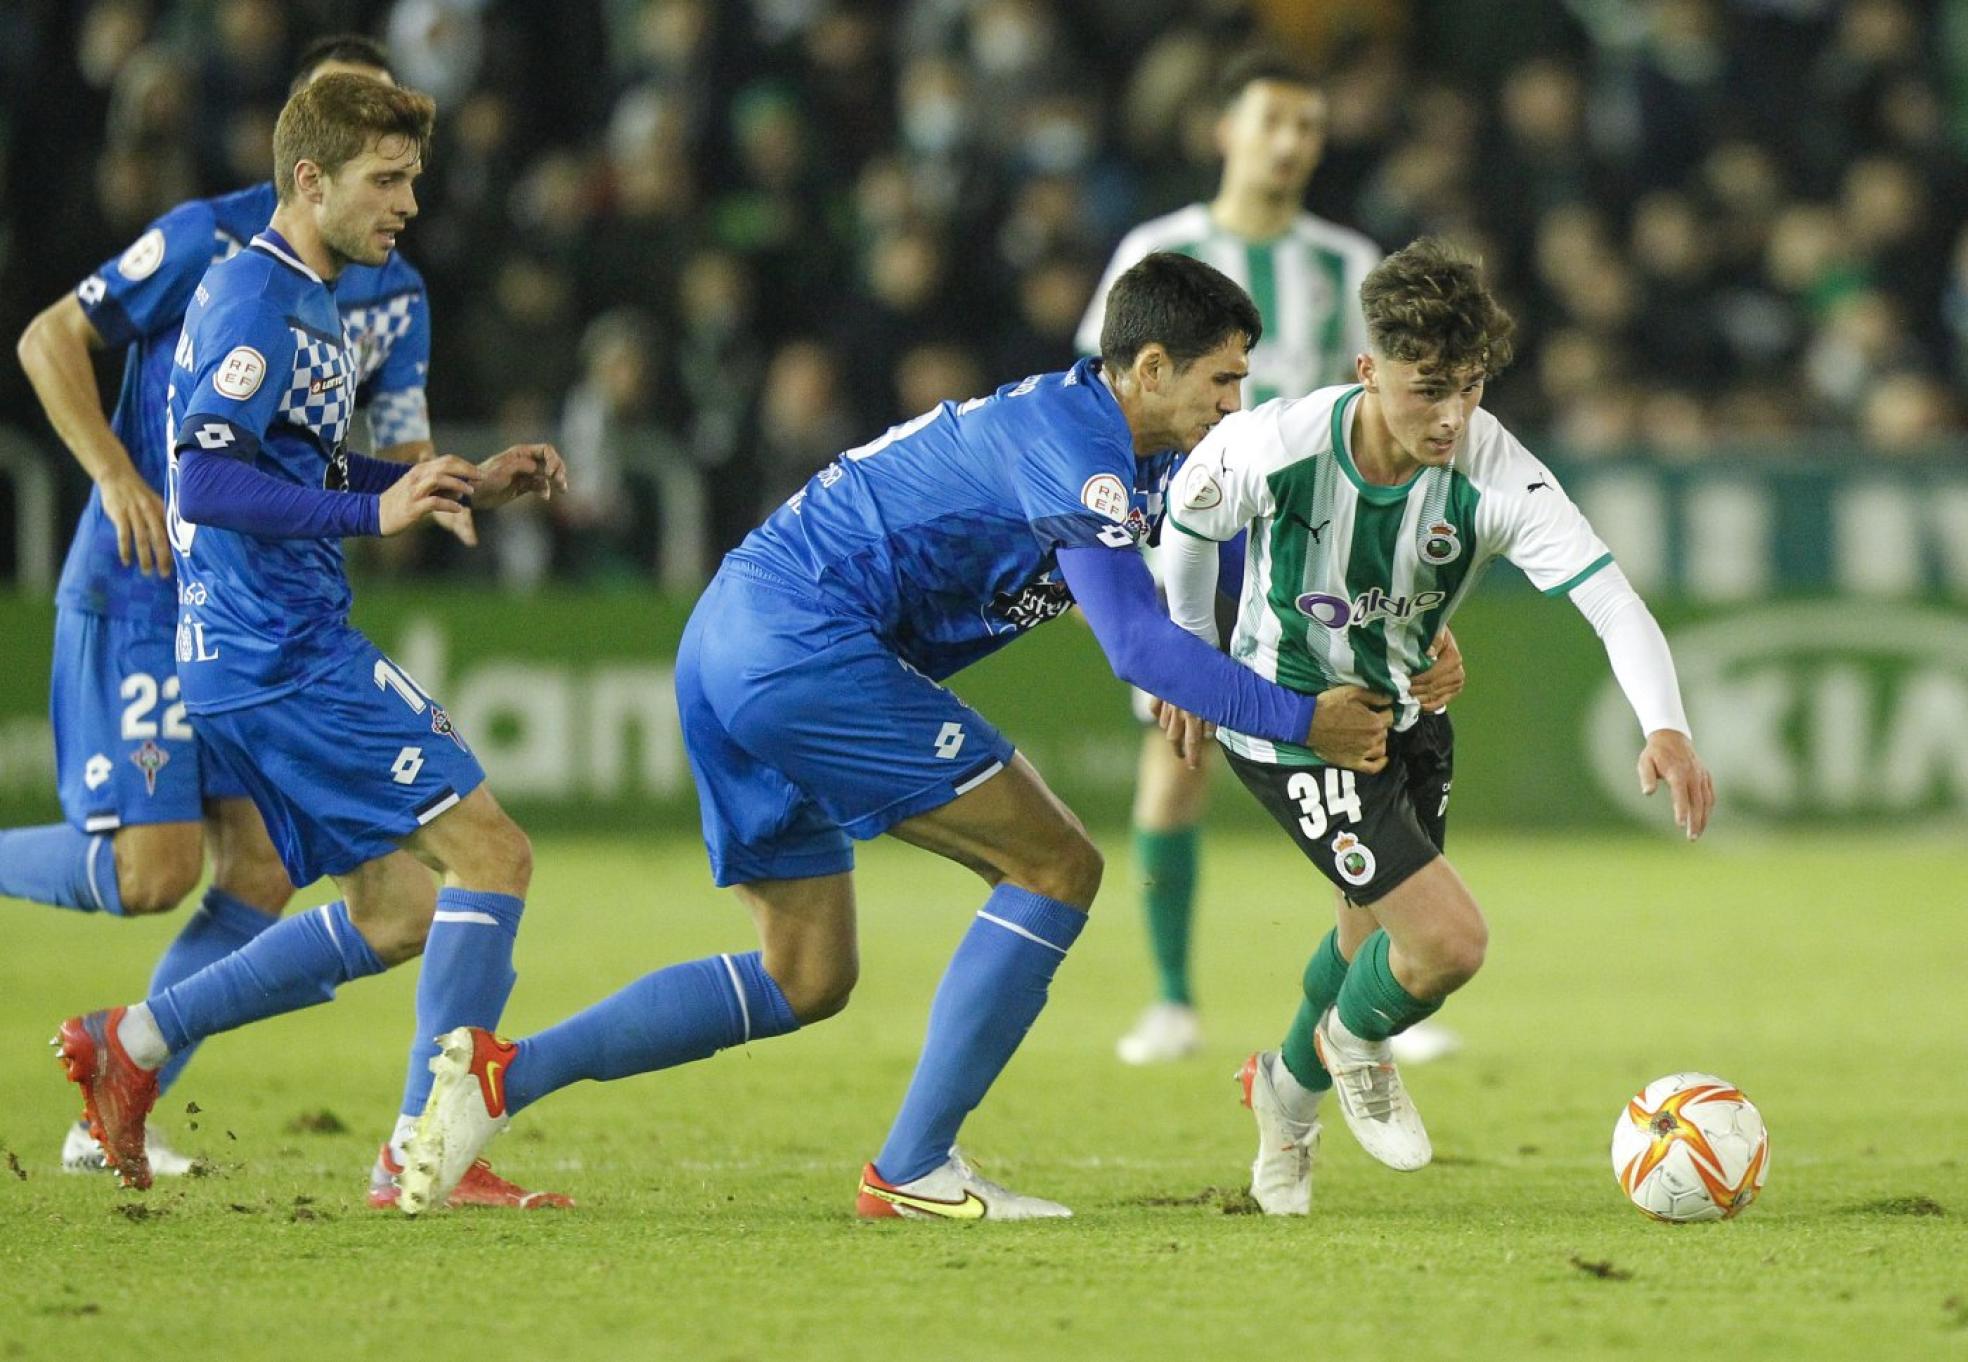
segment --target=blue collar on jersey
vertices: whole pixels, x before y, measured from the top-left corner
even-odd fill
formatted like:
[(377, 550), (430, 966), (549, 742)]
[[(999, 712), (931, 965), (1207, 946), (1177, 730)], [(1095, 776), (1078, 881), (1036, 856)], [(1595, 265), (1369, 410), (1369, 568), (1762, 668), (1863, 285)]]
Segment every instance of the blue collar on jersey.
[(317, 284), (328, 286), (326, 281), (301, 260), (288, 242), (269, 224), (251, 240), (250, 248), (257, 249), (304, 275)]

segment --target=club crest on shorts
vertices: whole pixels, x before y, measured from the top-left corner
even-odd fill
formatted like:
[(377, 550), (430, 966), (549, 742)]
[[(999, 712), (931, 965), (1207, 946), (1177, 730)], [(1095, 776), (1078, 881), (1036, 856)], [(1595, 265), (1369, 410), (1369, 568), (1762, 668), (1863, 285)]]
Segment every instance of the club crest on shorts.
[(1373, 852), (1351, 832), (1340, 832), (1329, 845), (1333, 853), (1336, 872), (1348, 885), (1361, 886), (1371, 880), (1376, 872), (1376, 861)]
[(461, 736), (455, 729), (445, 709), (433, 701), (430, 706), (431, 716), (431, 730), (434, 735), (449, 737), (461, 750), (470, 751)]
[(1421, 542), (1419, 552), (1422, 560), (1432, 565), (1443, 565), (1454, 561), (1461, 556), (1462, 548), (1456, 527), (1447, 521), (1439, 521), (1427, 527)]
[(147, 795), (154, 796), (158, 772), (170, 761), (170, 754), (151, 739), (146, 739), (140, 746), (130, 753), (130, 759), (144, 774)]

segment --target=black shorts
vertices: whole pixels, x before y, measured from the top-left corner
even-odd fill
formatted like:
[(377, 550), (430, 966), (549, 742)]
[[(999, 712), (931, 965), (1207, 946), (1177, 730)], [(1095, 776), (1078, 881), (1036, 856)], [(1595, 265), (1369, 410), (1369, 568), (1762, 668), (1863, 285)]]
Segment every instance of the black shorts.
[(1384, 896), (1441, 853), (1445, 843), (1446, 815), (1453, 772), (1453, 729), (1447, 714), (1424, 714), (1409, 730), (1389, 734), (1387, 767), (1370, 775), (1339, 768), (1272, 765), (1224, 752), (1231, 768), (1318, 869), (1352, 901), (1365, 906)]

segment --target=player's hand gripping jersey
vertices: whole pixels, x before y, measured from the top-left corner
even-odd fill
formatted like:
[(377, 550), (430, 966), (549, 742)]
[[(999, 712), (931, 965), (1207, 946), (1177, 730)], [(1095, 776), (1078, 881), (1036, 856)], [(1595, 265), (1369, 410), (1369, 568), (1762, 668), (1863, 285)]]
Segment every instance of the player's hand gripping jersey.
[[(1411, 728), (1421, 711), (1409, 694), (1410, 677), (1430, 665), (1426, 648), (1494, 559), (1507, 557), (1547, 596), (1568, 593), (1612, 564), (1612, 555), (1547, 469), (1486, 411), (1477, 409), (1451, 466), (1423, 469), (1402, 486), (1376, 486), (1360, 478), (1349, 450), (1350, 416), (1361, 388), (1325, 388), (1301, 399), (1273, 401), (1225, 419), (1192, 454), (1171, 488), (1170, 527), (1197, 539), (1224, 540), (1251, 526), (1246, 572), (1231, 654), (1261, 675), (1306, 694), (1348, 682), (1400, 697), (1397, 731)], [(1310, 749), (1224, 730), (1220, 735), (1229, 750), (1262, 763), (1318, 764)], [(1178, 622), (1197, 634), (1213, 627), (1172, 587)]]
[[(248, 249), (212, 268), (194, 296), (177, 349), (169, 402), (172, 490), (169, 525), (178, 566), (180, 602), (177, 653), (184, 698), (194, 715), (257, 704), (292, 691), (365, 643), (346, 623), (351, 596), (339, 536), (270, 538), (186, 521), (178, 511), (184, 457), (237, 459), (278, 480), (302, 488), (347, 489), (349, 465), (344, 446), (356, 398), (360, 354), (327, 286), (270, 231), (256, 235)], [(344, 532), (376, 532), (371, 525), (338, 527)]]
[(732, 553), (734, 559), (870, 628), (899, 657), (931, 678), (945, 678), (1074, 604), (1056, 565), (1058, 549), (1097, 545), (1130, 549), (1147, 537), (1161, 513), (1162, 489), (1175, 456), (1137, 461), (1126, 421), (1092, 360), (1083, 360), (1068, 371), (1033, 376), (984, 398), (942, 405), (831, 462)]

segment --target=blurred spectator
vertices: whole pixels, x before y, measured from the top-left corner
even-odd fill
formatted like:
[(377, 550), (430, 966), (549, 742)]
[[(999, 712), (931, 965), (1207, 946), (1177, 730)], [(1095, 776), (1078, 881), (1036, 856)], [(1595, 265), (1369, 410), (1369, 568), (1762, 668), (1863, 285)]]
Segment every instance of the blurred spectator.
[[(557, 411), (611, 490), (600, 508), (569, 499), (560, 538), (639, 571), (673, 570), (674, 496), (639, 466), (695, 470), (709, 557), (844, 445), (925, 407), (1070, 360), (1070, 329), (1113, 242), (1128, 224), (1206, 195), (1214, 180), (1212, 85), (1228, 56), (1264, 35), (1323, 65), (1328, 138), (1308, 207), (1395, 247), (1423, 232), (1447, 234), (1480, 254), (1521, 322), (1519, 368), (1486, 399), (1528, 435), (1580, 456), (1686, 452), (1825, 429), (1906, 458), (1961, 432), (1968, 367), (1968, 119), (1960, 8), (1906, 0), (1478, 0), (1314, 6), (1283, 0), (570, 0), (546, 7), (497, 0), (98, 0), (5, 9), (0, 71), (24, 93), (0, 112), (0, 325), (19, 331), (33, 311), (177, 202), (262, 178), (291, 60), (327, 17), (385, 38), (403, 80), (437, 96), (440, 116), (405, 251), (427, 277), (435, 320), (432, 402), (442, 421), (493, 422), (538, 439)], [(544, 523), (498, 550), (516, 581), (546, 570), (554, 543)], [(0, 423), (41, 429), (22, 378), (0, 371)]]
[(758, 478), (753, 488), (755, 517), (762, 519), (839, 454), (871, 434), (847, 404), (841, 363), (835, 351), (823, 342), (804, 337), (786, 343), (773, 355), (765, 375), (758, 418)]

